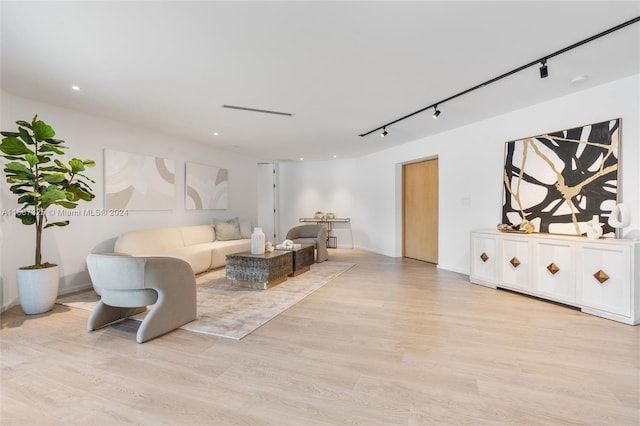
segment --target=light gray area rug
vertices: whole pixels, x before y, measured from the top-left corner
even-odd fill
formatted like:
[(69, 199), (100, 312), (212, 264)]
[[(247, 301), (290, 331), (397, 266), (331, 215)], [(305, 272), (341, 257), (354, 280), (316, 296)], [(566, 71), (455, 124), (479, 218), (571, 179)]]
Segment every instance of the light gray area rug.
[[(196, 277), (197, 287), (197, 319), (179, 328), (194, 332), (234, 339), (241, 339), (279, 314), (300, 301), (333, 279), (354, 266), (354, 264), (339, 262), (327, 261), (322, 263), (312, 265), (310, 270), (295, 277), (289, 277), (286, 281), (267, 290), (257, 290), (235, 286), (226, 279), (224, 268), (202, 274)], [(70, 296), (59, 298), (56, 303), (80, 309), (93, 310), (100, 298), (93, 290)], [(141, 320), (145, 313), (132, 318)]]

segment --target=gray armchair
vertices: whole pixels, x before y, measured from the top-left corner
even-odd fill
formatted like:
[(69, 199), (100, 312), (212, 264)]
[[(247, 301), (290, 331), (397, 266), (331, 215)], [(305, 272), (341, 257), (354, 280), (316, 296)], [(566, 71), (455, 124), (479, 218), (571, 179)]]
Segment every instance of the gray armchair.
[(328, 260), (327, 239), (327, 228), (323, 225), (300, 225), (290, 229), (286, 235), (286, 239), (294, 241), (294, 243), (307, 244), (311, 244), (315, 246), (316, 250), (316, 262), (318, 263)]
[(112, 254), (90, 254), (87, 258), (88, 270), (95, 290), (102, 298), (88, 320), (87, 329), (92, 331), (131, 316), (145, 311), (148, 305), (154, 305), (138, 329), (136, 339), (139, 344), (169, 332), (196, 319), (196, 282), (190, 265), (184, 260), (166, 257), (136, 257)]

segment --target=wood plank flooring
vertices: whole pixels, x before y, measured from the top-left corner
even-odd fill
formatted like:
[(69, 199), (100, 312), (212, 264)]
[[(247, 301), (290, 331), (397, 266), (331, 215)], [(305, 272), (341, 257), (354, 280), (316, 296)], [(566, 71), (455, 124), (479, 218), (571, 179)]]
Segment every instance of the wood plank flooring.
[(351, 424), (374, 425), (640, 425), (640, 326), (632, 327), (527, 297), (470, 284), (466, 276), (437, 270), (433, 265), (409, 259), (394, 259), (358, 250), (330, 249), (330, 259), (358, 263), (356, 266), (242, 340), (235, 341), (178, 330), (142, 345), (135, 342), (136, 323), (131, 321), (91, 333), (85, 331), (89, 312), (57, 305), (50, 314), (26, 317), (18, 306), (2, 314), (1, 345), (1, 398), (0, 425), (117, 425), (130, 423), (150, 425), (340, 425)]

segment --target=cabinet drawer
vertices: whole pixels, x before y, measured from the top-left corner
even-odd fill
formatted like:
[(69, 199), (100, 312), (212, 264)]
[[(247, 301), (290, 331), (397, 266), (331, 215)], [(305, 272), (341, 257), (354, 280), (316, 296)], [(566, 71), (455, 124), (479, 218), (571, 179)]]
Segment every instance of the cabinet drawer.
[(578, 251), (578, 302), (583, 306), (625, 316), (630, 316), (632, 300), (631, 295), (631, 261), (630, 248), (626, 246), (607, 246), (583, 244)]
[(520, 238), (512, 239), (503, 237), (502, 242), (500, 263), (501, 281), (501, 285), (509, 288), (525, 290), (530, 290), (531, 286), (531, 252), (529, 240)]
[(494, 287), (497, 280), (497, 242), (496, 237), (480, 235), (474, 235), (472, 238), (471, 263), (471, 277), (474, 282)]
[(575, 266), (574, 245), (570, 243), (559, 241), (538, 241), (534, 243), (534, 257), (535, 261), (534, 278), (534, 291), (538, 294), (557, 301), (571, 304), (575, 303), (576, 298), (575, 289)]

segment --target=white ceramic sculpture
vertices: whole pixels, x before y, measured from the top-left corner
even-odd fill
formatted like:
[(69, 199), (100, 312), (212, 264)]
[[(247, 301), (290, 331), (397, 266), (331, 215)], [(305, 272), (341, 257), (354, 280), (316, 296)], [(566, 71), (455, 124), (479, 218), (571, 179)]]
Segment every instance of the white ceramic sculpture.
[(587, 238), (592, 239), (597, 239), (601, 237), (603, 233), (603, 230), (600, 222), (599, 221), (599, 215), (594, 215), (591, 221), (586, 223), (586, 228)]
[(610, 215), (608, 220), (608, 224), (614, 228), (619, 229), (630, 225), (630, 215), (629, 210), (627, 206), (621, 203), (620, 203), (615, 206)]

